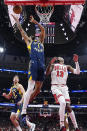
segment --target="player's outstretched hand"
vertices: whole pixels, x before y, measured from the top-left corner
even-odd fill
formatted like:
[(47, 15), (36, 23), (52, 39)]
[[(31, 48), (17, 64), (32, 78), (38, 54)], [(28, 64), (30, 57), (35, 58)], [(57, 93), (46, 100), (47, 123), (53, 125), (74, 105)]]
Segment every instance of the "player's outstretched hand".
[(78, 62), (78, 55), (76, 54), (74, 54), (73, 57), (74, 62)]
[(1, 95), (5, 97), (6, 95), (6, 93), (4, 93)]
[(31, 14), (30, 18), (30, 22), (32, 22), (33, 24), (34, 20), (34, 18)]
[(57, 59), (57, 57), (53, 57), (51, 61), (50, 60), (50, 64), (53, 64)]

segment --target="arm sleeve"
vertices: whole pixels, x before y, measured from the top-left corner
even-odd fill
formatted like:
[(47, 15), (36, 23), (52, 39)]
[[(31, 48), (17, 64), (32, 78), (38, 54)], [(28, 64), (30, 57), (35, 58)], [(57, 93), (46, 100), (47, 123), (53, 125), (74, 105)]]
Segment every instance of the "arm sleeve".
[(75, 70), (74, 68), (74, 74), (80, 74), (80, 67), (78, 62), (75, 62), (76, 68)]

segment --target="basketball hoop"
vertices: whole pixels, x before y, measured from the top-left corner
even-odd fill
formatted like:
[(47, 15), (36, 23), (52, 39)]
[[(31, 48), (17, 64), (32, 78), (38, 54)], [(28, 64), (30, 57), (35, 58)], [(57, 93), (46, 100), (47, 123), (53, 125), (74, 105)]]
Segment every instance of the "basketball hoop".
[(35, 10), (40, 19), (40, 23), (49, 23), (50, 21), (50, 19), (52, 15), (54, 10), (54, 6), (50, 5), (49, 6), (45, 6), (37, 5), (35, 8)]

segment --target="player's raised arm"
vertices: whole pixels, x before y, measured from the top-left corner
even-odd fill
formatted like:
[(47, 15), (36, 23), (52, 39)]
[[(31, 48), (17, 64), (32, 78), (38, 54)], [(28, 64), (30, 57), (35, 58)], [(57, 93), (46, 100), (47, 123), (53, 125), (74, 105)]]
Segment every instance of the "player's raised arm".
[(74, 74), (80, 74), (80, 69), (78, 59), (78, 55), (74, 54), (73, 59), (75, 63), (76, 67), (76, 68), (75, 70), (72, 66), (68, 65), (67, 68), (68, 70)]
[(12, 95), (12, 90), (11, 88), (9, 94), (3, 93), (2, 96), (3, 96), (7, 99), (11, 99)]
[(21, 34), (24, 39), (26, 44), (27, 44), (27, 48), (29, 45), (32, 41), (30, 37), (28, 37), (27, 33), (24, 31), (18, 19), (13, 15), (12, 16), (16, 22), (18, 28)]
[(46, 75), (49, 75), (53, 69), (54, 65), (52, 64), (58, 59), (56, 57), (52, 58), (52, 59), (47, 67), (46, 71)]
[(30, 16), (30, 22), (31, 22), (38, 25), (41, 31), (40, 36), (40, 42), (43, 43), (44, 43), (45, 35), (45, 30), (43, 26), (36, 21), (33, 17), (34, 16)]

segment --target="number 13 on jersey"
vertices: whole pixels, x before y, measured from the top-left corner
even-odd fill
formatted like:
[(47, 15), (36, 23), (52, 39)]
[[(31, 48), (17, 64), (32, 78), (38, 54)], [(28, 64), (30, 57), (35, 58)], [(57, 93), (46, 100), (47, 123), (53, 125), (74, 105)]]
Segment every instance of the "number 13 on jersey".
[(57, 77), (62, 77), (63, 79), (64, 75), (64, 72), (62, 71), (57, 71)]

